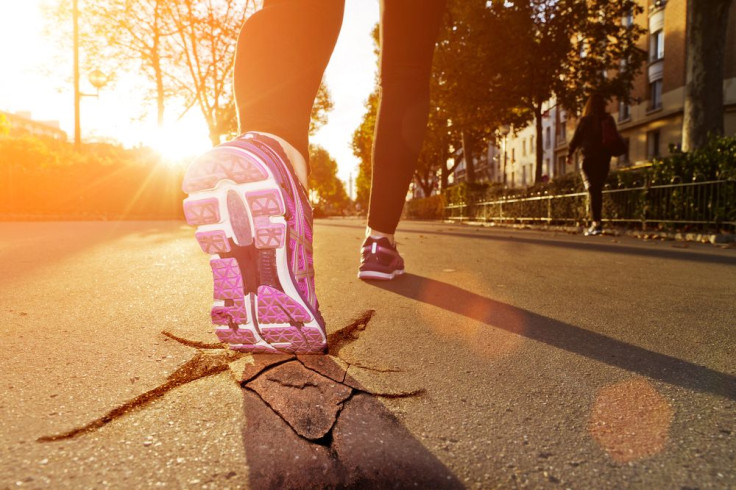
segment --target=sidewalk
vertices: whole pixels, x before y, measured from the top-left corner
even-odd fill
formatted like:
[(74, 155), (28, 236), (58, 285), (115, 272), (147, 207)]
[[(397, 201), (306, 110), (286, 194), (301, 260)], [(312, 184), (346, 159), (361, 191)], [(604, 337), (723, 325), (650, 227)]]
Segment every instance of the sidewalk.
[(275, 488), (346, 485), (451, 488), (461, 487), (610, 488), (734, 487), (736, 372), (733, 320), (736, 315), (736, 252), (695, 243), (685, 250), (667, 242), (644, 242), (624, 236), (584, 237), (562, 233), (479, 228), (438, 223), (405, 222), (397, 237), (409, 274), (391, 283), (362, 283), (355, 278), (363, 227), (359, 220), (319, 220), (316, 227), (315, 260), (318, 293), (331, 338), (331, 358), (263, 358), (221, 351), (209, 326), (210, 272), (188, 226), (174, 222), (86, 223), (0, 223), (0, 387), (0, 488), (148, 488)]

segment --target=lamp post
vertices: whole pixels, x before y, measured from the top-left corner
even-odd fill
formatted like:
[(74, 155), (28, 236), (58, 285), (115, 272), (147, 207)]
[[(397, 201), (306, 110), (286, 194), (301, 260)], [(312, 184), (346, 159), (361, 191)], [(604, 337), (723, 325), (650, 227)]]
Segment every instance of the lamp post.
[(96, 89), (98, 93), (92, 94), (88, 94), (80, 92), (79, 49), (79, 34), (78, 19), (79, 15), (78, 6), (78, 0), (73, 0), (73, 6), (72, 10), (73, 18), (73, 60), (74, 107), (74, 143), (76, 151), (81, 149), (81, 133), (80, 110), (80, 104), (81, 98), (85, 96), (98, 97), (99, 93), (99, 89), (107, 83), (107, 76), (98, 69), (93, 70), (88, 76), (90, 82)]

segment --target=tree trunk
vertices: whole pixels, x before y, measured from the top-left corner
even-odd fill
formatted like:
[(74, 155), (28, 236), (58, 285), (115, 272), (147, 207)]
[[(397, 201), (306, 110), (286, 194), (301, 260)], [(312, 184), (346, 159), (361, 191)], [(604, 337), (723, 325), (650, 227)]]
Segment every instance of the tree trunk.
[(415, 173), (415, 181), (421, 188), (423, 193), (423, 197), (429, 197), (434, 187), (434, 181), (430, 177), (424, 178), (419, 175)]
[(535, 104), (534, 110), (535, 118), (536, 139), (535, 152), (536, 150), (535, 181), (537, 184), (542, 182), (543, 158), (543, 137), (542, 104)]
[(473, 156), (470, 139), (464, 130), (462, 133), (462, 140), (463, 158), (465, 163), (466, 177), (466, 182), (471, 184), (475, 182), (475, 171), (474, 167)]
[(218, 123), (214, 122), (215, 123), (210, 122), (209, 125), (210, 126), (209, 133), (209, 137), (211, 142), (213, 146), (217, 146), (222, 142), (220, 141), (221, 135), (216, 124)]
[(692, 151), (705, 145), (709, 134), (720, 135), (724, 134), (723, 111), (723, 85), (725, 44), (727, 32), (729, 10), (732, 0), (688, 0), (687, 5), (686, 79), (682, 147), (683, 151)]
[(157, 0), (155, 5), (154, 16), (154, 35), (152, 51), (152, 63), (155, 75), (157, 107), (157, 125), (159, 129), (163, 127), (164, 123), (164, 110), (165, 94), (163, 76), (163, 70), (161, 66), (161, 58), (160, 54), (161, 48), (162, 11), (161, 0)]

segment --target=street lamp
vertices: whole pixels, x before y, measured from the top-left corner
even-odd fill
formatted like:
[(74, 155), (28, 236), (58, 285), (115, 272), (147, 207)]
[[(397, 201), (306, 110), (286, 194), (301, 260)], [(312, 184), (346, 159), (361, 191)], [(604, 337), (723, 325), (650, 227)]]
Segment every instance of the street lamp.
[(79, 15), (78, 6), (78, 0), (73, 0), (73, 24), (74, 78), (74, 110), (75, 114), (74, 141), (75, 149), (80, 151), (81, 147), (80, 99), (84, 96), (89, 96), (98, 97), (99, 89), (107, 83), (107, 76), (97, 68), (88, 74), (90, 83), (96, 88), (97, 93), (93, 94), (85, 94), (80, 91), (79, 52), (79, 36), (78, 19)]

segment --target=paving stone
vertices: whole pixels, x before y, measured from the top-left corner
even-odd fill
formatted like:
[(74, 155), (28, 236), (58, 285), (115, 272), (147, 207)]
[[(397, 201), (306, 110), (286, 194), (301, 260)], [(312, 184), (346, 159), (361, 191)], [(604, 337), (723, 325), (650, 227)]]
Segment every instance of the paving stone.
[(367, 394), (357, 394), (346, 403), (333, 431), (333, 439), (332, 448), (345, 472), (345, 480), (341, 483), (349, 488), (465, 488), (459, 480), (402, 425), (381, 402)]
[(291, 354), (252, 354), (252, 361), (248, 360), (249, 356), (244, 357), (245, 361), (231, 365), (231, 371), (236, 381), (243, 383), (250, 381), (267, 368), (276, 364), (285, 362), (296, 357)]
[(246, 387), (252, 389), (300, 435), (311, 440), (320, 439), (328, 433), (333, 425), (344, 401), (350, 397), (352, 389), (306, 368), (298, 362), (288, 362), (272, 369), (249, 382)]
[(342, 479), (339, 463), (332, 457), (328, 448), (308, 441), (300, 437), (254, 393), (244, 390), (244, 411), (246, 415), (246, 421), (243, 439), (248, 467), (248, 487), (255, 489), (290, 489), (313, 488), (336, 488)]
[(345, 378), (348, 367), (348, 364), (342, 360), (336, 357), (328, 355), (304, 355), (300, 356), (297, 356), (299, 361), (307, 367), (337, 382), (342, 382)]

